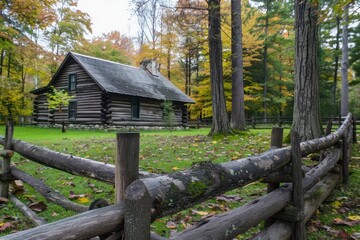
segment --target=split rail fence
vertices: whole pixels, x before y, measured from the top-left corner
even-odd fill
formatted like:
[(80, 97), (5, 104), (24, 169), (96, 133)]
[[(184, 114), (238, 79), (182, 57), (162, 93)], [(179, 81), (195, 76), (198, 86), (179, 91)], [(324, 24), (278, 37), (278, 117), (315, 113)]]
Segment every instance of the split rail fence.
[[(324, 137), (300, 143), (298, 133), (291, 131), (291, 146), (282, 147), (282, 128), (273, 128), (270, 150), (257, 155), (220, 164), (205, 162), (199, 163), (187, 170), (161, 175), (139, 172), (139, 133), (118, 133), (116, 137), (117, 143), (117, 154), (115, 166), (101, 163), (91, 160), (52, 151), (12, 138), (13, 124), (7, 123), (5, 137), (0, 137), (0, 144), (4, 145), (5, 150), (1, 152), (2, 166), (0, 196), (9, 198), (35, 223), (37, 227), (5, 236), (0, 239), (88, 239), (96, 237), (102, 239), (120, 239), (124, 236), (126, 240), (157, 239), (167, 239), (150, 232), (150, 225), (154, 220), (178, 212), (233, 189), (261, 180), (268, 184), (268, 194), (261, 197), (233, 210), (207, 218), (170, 238), (174, 240), (185, 239), (231, 239), (255, 226), (265, 220), (265, 229), (250, 239), (291, 239), (306, 239), (305, 224), (334, 188), (341, 178), (344, 185), (349, 183), (348, 167), (352, 142), (356, 142), (356, 136), (353, 131), (355, 123), (350, 112), (336, 132), (331, 133), (331, 123), (329, 123)], [(88, 207), (74, 203), (50, 188), (43, 182), (10, 165), (11, 158), (15, 152), (28, 159), (47, 166), (76, 175), (97, 179), (115, 185), (115, 204), (88, 211)], [(51, 223), (46, 223), (23, 204), (15, 197), (10, 195), (8, 190), (9, 180), (20, 179), (30, 184), (48, 200), (80, 213), (74, 216)], [(302, 158), (312, 153), (319, 153), (318, 164), (312, 168), (305, 167), (302, 163)], [(89, 206), (93, 209), (96, 204), (97, 199)]]

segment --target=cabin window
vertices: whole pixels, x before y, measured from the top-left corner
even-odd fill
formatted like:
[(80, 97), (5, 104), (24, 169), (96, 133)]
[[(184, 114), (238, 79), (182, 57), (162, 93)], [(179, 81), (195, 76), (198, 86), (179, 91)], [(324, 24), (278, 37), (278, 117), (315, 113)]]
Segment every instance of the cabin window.
[(75, 101), (71, 101), (70, 103), (69, 101), (68, 117), (73, 120), (76, 119), (77, 111), (77, 105)]
[(69, 74), (69, 78), (68, 89), (70, 91), (75, 91), (76, 89), (77, 79), (77, 75), (75, 74)]
[(139, 99), (135, 98), (133, 98), (132, 101), (132, 118), (136, 119), (140, 118), (140, 103)]

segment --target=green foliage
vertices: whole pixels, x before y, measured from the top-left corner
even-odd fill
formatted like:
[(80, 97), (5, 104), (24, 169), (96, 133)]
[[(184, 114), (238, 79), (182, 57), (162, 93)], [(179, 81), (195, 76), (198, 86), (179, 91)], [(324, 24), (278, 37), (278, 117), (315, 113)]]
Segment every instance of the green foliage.
[(173, 102), (168, 100), (166, 100), (161, 103), (161, 105), (163, 114), (163, 118), (167, 124), (167, 126), (171, 127), (174, 126), (175, 122), (175, 113), (173, 107)]
[(31, 113), (31, 108), (27, 105), (29, 101), (29, 97), (25, 95), (21, 90), (20, 83), (14, 79), (5, 77), (0, 77), (0, 115), (11, 120), (18, 116), (29, 116)]
[(58, 0), (56, 4), (53, 5), (53, 10), (56, 14), (56, 21), (52, 21), (52, 26), (45, 31), (47, 39), (49, 40), (49, 44), (52, 51), (57, 57), (73, 49), (75, 44), (79, 41), (83, 39), (86, 32), (92, 32), (91, 25), (90, 17), (88, 14), (77, 9), (77, 4), (78, 0)]
[(106, 34), (105, 33), (100, 37), (95, 38), (90, 41), (84, 40), (75, 45), (75, 50), (76, 52), (95, 57), (121, 63), (128, 64), (133, 64), (134, 52), (135, 52), (133, 44), (130, 38), (120, 34), (121, 33), (117, 31), (113, 31)]
[(67, 106), (69, 105), (69, 101), (74, 97), (72, 96), (71, 96), (66, 92), (63, 90), (58, 90), (52, 86), (51, 87), (51, 91), (50, 93), (46, 93), (48, 104), (49, 109), (58, 109), (59, 112), (62, 112), (62, 108)]

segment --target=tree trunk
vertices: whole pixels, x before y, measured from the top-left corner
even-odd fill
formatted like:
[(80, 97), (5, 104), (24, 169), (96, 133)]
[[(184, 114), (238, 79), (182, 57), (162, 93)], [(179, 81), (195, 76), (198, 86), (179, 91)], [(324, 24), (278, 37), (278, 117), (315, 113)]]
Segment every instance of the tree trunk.
[(5, 51), (4, 49), (1, 50), (0, 59), (0, 78), (2, 76), (3, 64), (4, 59)]
[(332, 95), (332, 99), (333, 109), (332, 111), (333, 115), (332, 115), (333, 117), (337, 116), (338, 110), (337, 111), (336, 97), (337, 81), (338, 73), (339, 57), (338, 53), (340, 42), (339, 43), (340, 33), (340, 18), (338, 17), (336, 17), (336, 26), (337, 24), (336, 37), (335, 57), (334, 61), (335, 63), (333, 80)]
[(265, 34), (264, 40), (265, 38), (263, 53), (263, 65), (264, 83), (263, 98), (264, 118), (264, 122), (267, 122), (267, 86), (269, 77), (268, 74), (268, 68), (267, 64), (268, 58), (268, 44), (267, 40), (269, 28), (269, 16), (268, 18), (269, 10), (269, 6), (270, 2), (268, 1), (266, 1), (266, 14), (264, 36)]
[(227, 114), (223, 83), (223, 76), (222, 53), (222, 49), (220, 15), (220, 0), (209, 0), (208, 2), (209, 18), (209, 47), (210, 69), (211, 86), (212, 96), (212, 127), (210, 131), (209, 135), (222, 134), (228, 134), (232, 132), (228, 118)]
[(11, 56), (12, 55), (10, 51), (8, 54), (8, 60), (7, 73), (7, 77), (10, 78), (11, 63), (12, 58), (11, 57)]
[(342, 59), (341, 68), (342, 82), (341, 101), (341, 116), (345, 116), (347, 115), (349, 111), (348, 106), (348, 36), (349, 12), (349, 3), (344, 6), (343, 18), (344, 24), (343, 22), (342, 39)]
[(246, 126), (245, 114), (244, 103), (244, 92), (243, 69), (243, 65), (242, 42), (242, 30), (241, 7), (241, 0), (231, 0), (231, 18), (232, 29), (231, 34), (232, 40), (231, 44), (232, 54), (232, 108), (231, 123), (231, 127), (236, 130), (245, 130)]
[(295, 0), (295, 16), (296, 20), (295, 35), (295, 52), (296, 56), (295, 63), (295, 76), (294, 107), (292, 128), (299, 132), (302, 141), (308, 140), (321, 137), (320, 101), (319, 92), (318, 65), (318, 4), (309, 0)]

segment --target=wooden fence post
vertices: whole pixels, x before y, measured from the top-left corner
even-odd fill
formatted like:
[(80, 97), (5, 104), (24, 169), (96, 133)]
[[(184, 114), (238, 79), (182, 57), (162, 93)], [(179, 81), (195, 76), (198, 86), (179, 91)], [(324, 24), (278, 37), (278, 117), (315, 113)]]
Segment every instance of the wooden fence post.
[(254, 128), (255, 130), (256, 120), (254, 116), (253, 115), (252, 117), (252, 121), (251, 122), (253, 130)]
[(348, 185), (349, 179), (349, 171), (348, 167), (349, 161), (349, 148), (348, 135), (348, 131), (346, 131), (345, 130), (344, 135), (342, 138), (342, 158), (341, 163), (342, 171), (343, 183), (344, 185)]
[(10, 173), (10, 165), (11, 157), (13, 153), (10, 151), (12, 147), (13, 133), (14, 127), (13, 122), (6, 122), (5, 142), (4, 147), (4, 154), (2, 154), (3, 159), (2, 164), (2, 171), (0, 185), (0, 197), (8, 198), (9, 196), (9, 182), (11, 178)]
[[(327, 123), (326, 129), (325, 132), (325, 136), (329, 135), (330, 133), (331, 135), (332, 126), (332, 122), (330, 119)], [(321, 162), (325, 157), (324, 151), (321, 151), (319, 159), (319, 162)]]
[(125, 203), (124, 222), (124, 232), (126, 240), (137, 240), (141, 239), (146, 240), (150, 240), (151, 209), (151, 205), (152, 203), (150, 195), (144, 183), (140, 179), (129, 186), (126, 191)]
[[(283, 128), (279, 127), (273, 127), (272, 130), (271, 138), (270, 149), (276, 148), (280, 148), (282, 147), (283, 139)], [(280, 183), (276, 182), (277, 183), (268, 183), (267, 186), (267, 193), (271, 192), (280, 187)], [(265, 228), (270, 226), (271, 225), (275, 222), (275, 219), (273, 218), (268, 218), (270, 219), (266, 219), (264, 225)]]
[(298, 221), (295, 221), (294, 228), (294, 240), (306, 240), (306, 235), (304, 217), (304, 207), (303, 192), (303, 188), (302, 186), (303, 176), (301, 158), (300, 137), (297, 131), (291, 129), (291, 144), (292, 166), (292, 171), (293, 179), (292, 192), (293, 206), (297, 209), (298, 217)]
[(117, 152), (115, 168), (115, 199), (116, 203), (124, 201), (125, 197), (125, 193), (126, 189), (131, 183), (139, 178), (139, 149), (140, 137), (139, 133), (133, 132), (122, 133), (117, 133), (116, 141), (117, 143)]

